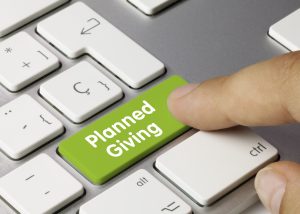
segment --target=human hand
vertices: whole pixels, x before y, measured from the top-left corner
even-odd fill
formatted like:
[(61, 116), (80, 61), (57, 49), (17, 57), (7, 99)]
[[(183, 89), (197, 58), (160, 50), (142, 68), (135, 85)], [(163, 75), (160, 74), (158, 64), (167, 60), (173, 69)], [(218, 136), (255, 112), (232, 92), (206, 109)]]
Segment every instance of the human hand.
[[(215, 78), (204, 82), (200, 84), (190, 84), (182, 87), (174, 91), (170, 96), (168, 101), (169, 107), (174, 116), (183, 122), (195, 128), (202, 130), (214, 130), (227, 128), (238, 125), (249, 126), (261, 126), (278, 125), (288, 123), (300, 122), (300, 52), (294, 52), (263, 62), (245, 68), (233, 75)], [(300, 213), (300, 164), (284, 161), (274, 163), (259, 171), (255, 180), (255, 187), (260, 198), (265, 207), (273, 214), (296, 214)]]

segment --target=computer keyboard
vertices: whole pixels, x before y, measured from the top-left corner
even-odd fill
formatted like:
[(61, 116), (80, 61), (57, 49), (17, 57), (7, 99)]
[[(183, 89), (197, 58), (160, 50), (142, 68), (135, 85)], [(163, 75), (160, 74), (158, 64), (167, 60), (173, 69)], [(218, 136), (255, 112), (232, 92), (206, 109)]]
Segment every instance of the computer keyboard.
[[(240, 213), (258, 200), (253, 188), (253, 177), (259, 169), (278, 159), (278, 150), (265, 140), (246, 128), (239, 128), (211, 133), (193, 130), (176, 120), (167, 109), (167, 98), (174, 89), (187, 83), (186, 78), (179, 75), (170, 75), (167, 64), (117, 28), (89, 4), (80, 1), (56, 0), (0, 0), (0, 37), (4, 37), (0, 43), (0, 66), (0, 82), (2, 86), (0, 97), (2, 106), (0, 108), (0, 149), (7, 157), (0, 155), (0, 196), (12, 209), (0, 207), (0, 213), (23, 213), (28, 214), (51, 213), (67, 213), (92, 214), (101, 213), (150, 214), (197, 214)], [(173, 0), (157, 0), (150, 3), (143, 0), (130, 0), (124, 2), (129, 9), (149, 19), (145, 23), (155, 20), (155, 16), (148, 17), (138, 11), (135, 7), (148, 15), (154, 15), (177, 1)], [(290, 33), (285, 33), (288, 26), (277, 25), (271, 28), (270, 35), (292, 50), (297, 45)], [(289, 43), (279, 39), (285, 37)], [(94, 4), (104, 3), (99, 1)]]

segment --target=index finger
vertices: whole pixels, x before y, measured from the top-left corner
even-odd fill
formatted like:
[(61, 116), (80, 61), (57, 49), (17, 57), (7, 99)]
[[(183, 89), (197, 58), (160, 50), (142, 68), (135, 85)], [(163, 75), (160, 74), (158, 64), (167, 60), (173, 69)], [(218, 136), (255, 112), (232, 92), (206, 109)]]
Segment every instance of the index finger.
[(219, 77), (202, 83), (185, 86), (174, 91), (170, 96), (168, 102), (170, 111), (180, 120), (193, 127), (204, 130), (211, 130), (227, 128), (235, 125), (254, 126), (276, 125), (300, 121), (300, 52), (294, 52), (263, 62), (247, 67), (236, 73), (229, 76)]

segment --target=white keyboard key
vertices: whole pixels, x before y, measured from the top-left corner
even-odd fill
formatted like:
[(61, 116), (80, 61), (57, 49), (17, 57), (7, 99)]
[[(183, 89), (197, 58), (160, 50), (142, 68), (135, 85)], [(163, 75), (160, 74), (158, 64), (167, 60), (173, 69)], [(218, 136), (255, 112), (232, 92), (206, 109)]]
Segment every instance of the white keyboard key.
[(80, 207), (79, 214), (99, 214), (97, 213), (116, 214), (124, 213), (133, 214), (162, 214), (166, 213), (179, 214), (191, 214), (192, 212), (191, 208), (181, 199), (162, 184), (154, 177), (145, 170), (139, 170), (96, 197)]
[(300, 9), (299, 9), (289, 15), (276, 23), (270, 27), (269, 31), (269, 35), (291, 51), (296, 51), (300, 50), (300, 29), (298, 28), (300, 21)]
[(40, 86), (40, 94), (53, 105), (71, 120), (76, 123), (82, 122), (117, 101), (123, 97), (123, 93), (121, 89), (93, 66), (87, 62), (83, 61), (68, 70), (53, 78)]
[(0, 0), (0, 37), (1, 37), (22, 26), (42, 15), (67, 2), (69, 0), (12, 0)]
[(278, 151), (270, 144), (247, 128), (238, 128), (234, 129), (215, 132), (204, 132), (200, 131), (159, 157), (156, 162), (156, 168), (160, 171), (197, 202), (202, 205), (209, 205), (254, 175), (261, 168), (277, 159), (278, 155)]
[(28, 162), (9, 173), (0, 179), (0, 195), (19, 212), (23, 214), (42, 214), (53, 213), (76, 199), (84, 193), (84, 189), (82, 185), (68, 173), (58, 164), (55, 161), (45, 154), (41, 154)]
[(0, 71), (0, 81), (8, 90), (16, 92), (25, 87), (36, 80), (53, 71), (59, 67), (60, 65), (58, 58), (51, 53), (29, 35), (25, 32), (21, 32), (11, 37), (0, 43), (0, 60), (2, 68)]
[(74, 4), (38, 24), (37, 31), (47, 40), (63, 52), (69, 57), (74, 58), (81, 56), (83, 54), (89, 54), (126, 83), (133, 88), (139, 88), (156, 78), (164, 73), (165, 69), (163, 64), (144, 49), (116, 28), (90, 8), (80, 1)]
[(146, 14), (149, 15), (153, 15), (164, 9), (174, 3), (178, 1), (178, 0), (141, 0), (128, 0), (129, 2), (142, 11)]
[(9, 103), (5, 105), (0, 108), (0, 149), (6, 154), (13, 159), (19, 159), (51, 140), (59, 135), (63, 133), (64, 129), (62, 123), (55, 118), (37, 102), (34, 99), (27, 95), (22, 95)]

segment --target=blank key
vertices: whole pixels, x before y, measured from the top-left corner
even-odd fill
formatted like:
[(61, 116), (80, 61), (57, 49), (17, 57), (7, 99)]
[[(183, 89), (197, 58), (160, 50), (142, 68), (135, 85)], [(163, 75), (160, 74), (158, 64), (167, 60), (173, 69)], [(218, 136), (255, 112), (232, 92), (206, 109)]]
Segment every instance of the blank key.
[(38, 24), (37, 31), (47, 40), (71, 58), (76, 58), (84, 54), (89, 54), (122, 80), (128, 85), (133, 88), (139, 88), (143, 86), (164, 73), (165, 69), (164, 65), (157, 59), (131, 39), (82, 2), (78, 2), (63, 10)]
[(279, 21), (270, 27), (269, 31), (269, 35), (277, 41), (287, 48), (292, 51), (296, 51), (300, 50), (300, 30), (298, 26), (299, 26), (300, 20), (300, 9), (298, 9), (284, 18)]
[(37, 18), (40, 16), (45, 14), (59, 6), (69, 1), (67, 0), (12, 0), (1, 0), (0, 3), (1, 4), (0, 11), (0, 38), (11, 32)]
[(146, 14), (149, 15), (153, 15), (164, 9), (170, 5), (178, 1), (178, 0), (141, 0), (128, 0), (129, 2), (138, 8)]
[(224, 195), (254, 175), (258, 170), (277, 159), (278, 155), (278, 151), (271, 145), (263, 139), (248, 129), (244, 128), (235, 128), (237, 129), (215, 132), (204, 132), (200, 131), (183, 142), (159, 157), (156, 162), (156, 168), (167, 177), (199, 204), (205, 206), (210, 205)]

